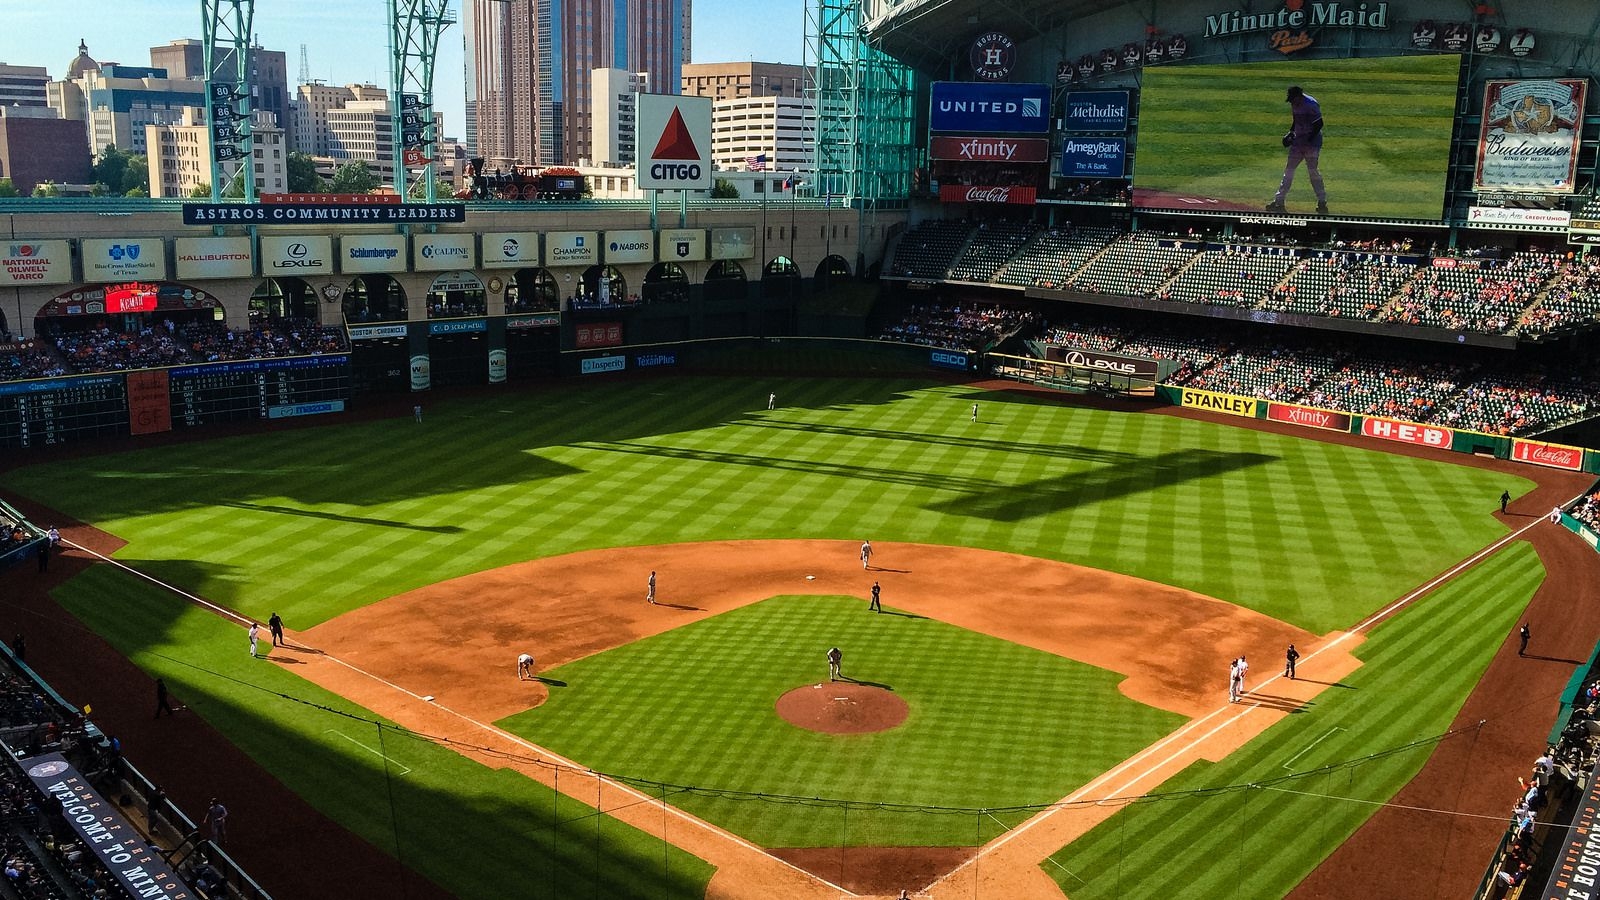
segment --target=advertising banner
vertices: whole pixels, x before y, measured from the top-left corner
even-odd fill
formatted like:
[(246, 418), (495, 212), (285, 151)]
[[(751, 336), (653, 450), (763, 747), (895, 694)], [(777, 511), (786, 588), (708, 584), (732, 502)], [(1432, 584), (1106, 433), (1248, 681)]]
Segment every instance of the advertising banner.
[(960, 185), (947, 185), (940, 185), (940, 201), (950, 203), (988, 203), (1029, 205), (1034, 203), (1037, 195), (1036, 188), (1030, 185), (994, 186)]
[(1269, 420), (1313, 428), (1348, 433), (1352, 420), (1349, 414), (1289, 404), (1269, 403), (1266, 416)]
[(1160, 364), (1157, 360), (1098, 351), (1089, 351), (1072, 348), (1051, 347), (1047, 353), (1047, 358), (1075, 367), (1104, 372), (1111, 374), (1153, 380), (1159, 377)]
[(399, 203), (350, 205), (335, 203), (249, 204), (231, 202), (227, 203), (184, 203), (183, 208), (183, 222), (187, 225), (248, 224), (375, 224), (402, 223), (460, 223), (465, 221), (465, 206), (460, 203)]
[(1583, 462), (1584, 449), (1572, 446), (1514, 439), (1512, 447), (1512, 458), (1516, 461), (1573, 471), (1581, 471)]
[(934, 82), (931, 87), (930, 108), (930, 131), (938, 132), (1047, 134), (1049, 130), (1050, 88), (1042, 84), (985, 83), (976, 82)]
[(647, 353), (642, 353), (635, 356), (634, 363), (636, 368), (645, 368), (669, 366), (676, 366), (678, 361), (677, 352), (671, 350)]
[(348, 274), (405, 272), (407, 267), (405, 236), (397, 234), (373, 234), (369, 235), (343, 235), (340, 239), (340, 272)]
[(409, 362), (410, 385), (412, 391), (424, 391), (431, 389), (431, 365), (430, 356), (420, 354), (411, 356)]
[(452, 234), (421, 234), (412, 236), (413, 250), (413, 268), (417, 271), (443, 271), (475, 268), (477, 263), (472, 233), (456, 233)]
[(289, 418), (343, 412), (346, 408), (346, 401), (342, 399), (337, 399), (326, 401), (272, 406), (267, 408), (267, 418), (272, 419)]
[(241, 278), (254, 276), (254, 256), (249, 237), (210, 237), (206, 238), (179, 238), (175, 240), (176, 278), (182, 280), (216, 278)]
[(624, 371), (628, 362), (626, 356), (609, 356), (582, 360), (580, 370), (583, 375)]
[(487, 232), (482, 235), (482, 267), (487, 268), (514, 268), (540, 266), (543, 262), (539, 250), (538, 232)]
[(931, 351), (929, 361), (932, 366), (965, 371), (969, 368), (969, 359), (966, 354), (950, 351), (937, 350)]
[(1594, 880), (1595, 859), (1600, 856), (1600, 778), (1595, 777), (1596, 771), (1590, 771), (1582, 794), (1572, 799), (1577, 809), (1569, 827), (1556, 829), (1547, 840), (1555, 846), (1546, 846), (1545, 852), (1555, 851), (1555, 859), (1550, 876), (1541, 891), (1536, 892), (1525, 884), (1518, 896), (1540, 900), (1577, 900), (1594, 896), (1593, 886), (1585, 883)]
[(170, 380), (168, 371), (164, 369), (152, 369), (142, 371), (130, 372), (126, 377), (126, 394), (129, 411), (130, 434), (134, 436), (172, 431), (171, 415)]
[(1503, 224), (1538, 225), (1564, 228), (1570, 225), (1572, 215), (1565, 210), (1470, 206), (1469, 211), (1468, 224)]
[(325, 275), (334, 273), (331, 236), (261, 236), (260, 241), (261, 273), (264, 277)]
[(1362, 433), (1367, 436), (1392, 441), (1445, 449), (1451, 449), (1454, 437), (1452, 429), (1386, 419), (1368, 418), (1362, 422)]
[(361, 340), (403, 338), (408, 334), (408, 326), (404, 324), (390, 324), (388, 325), (354, 326), (348, 328), (349, 336), (352, 341)]
[(591, 266), (599, 263), (599, 243), (598, 232), (588, 231), (586, 232), (550, 232), (545, 234), (545, 255), (546, 265), (553, 267), (566, 266)]
[(658, 244), (658, 260), (665, 262), (701, 261), (707, 258), (706, 230), (701, 229), (664, 229), (659, 233)]
[(83, 281), (88, 282), (115, 282), (139, 280), (161, 280), (167, 277), (164, 240), (158, 238), (136, 239), (86, 239), (81, 242), (83, 265)]
[(930, 143), (930, 158), (936, 160), (992, 162), (1035, 163), (1047, 162), (1049, 158), (1049, 140), (1044, 138), (999, 136), (933, 136)]
[(755, 227), (720, 227), (711, 229), (711, 242), (710, 255), (712, 260), (738, 260), (755, 258)]
[(102, 797), (81, 773), (58, 752), (22, 760), (20, 764), (35, 787), (47, 797), (53, 798), (68, 824), (79, 837), (84, 848), (129, 896), (150, 900), (188, 900), (199, 896), (185, 884), (160, 852), (147, 844), (109, 798)]
[(1544, 80), (1489, 80), (1486, 85), (1474, 183), (1475, 190), (1530, 191), (1545, 193), (1572, 193), (1575, 188), (1587, 80), (1577, 78)]
[(1059, 173), (1062, 177), (1085, 178), (1123, 178), (1126, 173), (1126, 140), (1122, 138), (1080, 138), (1068, 137), (1063, 141)]
[(623, 344), (622, 324), (618, 322), (597, 322), (595, 323), (580, 323), (575, 326), (575, 348), (582, 349), (617, 346)]
[(1129, 123), (1130, 94), (1126, 91), (1075, 91), (1066, 93), (1064, 120), (1065, 131), (1125, 133), (1128, 129)]
[(70, 243), (64, 240), (24, 241), (0, 241), (0, 286), (18, 286), (42, 284), (65, 284), (73, 281)]
[(455, 319), (430, 322), (428, 326), (428, 334), (432, 336), (438, 335), (484, 333), (487, 329), (487, 319)]
[(488, 369), (488, 383), (493, 384), (503, 383), (507, 380), (508, 354), (504, 348), (490, 350), (487, 357)]
[(1246, 418), (1256, 418), (1258, 409), (1262, 402), (1258, 399), (1188, 388), (1181, 388), (1180, 405), (1184, 407), (1223, 413)]
[(560, 322), (559, 313), (546, 313), (542, 314), (513, 316), (506, 318), (505, 327), (509, 330), (515, 330), (558, 326)]
[(605, 260), (607, 264), (648, 263), (654, 262), (655, 234), (646, 228), (641, 230), (628, 230), (608, 231), (604, 233)]
[(639, 94), (637, 102), (637, 186), (646, 189), (676, 189), (709, 191), (712, 186), (712, 99), (707, 97), (655, 94)]

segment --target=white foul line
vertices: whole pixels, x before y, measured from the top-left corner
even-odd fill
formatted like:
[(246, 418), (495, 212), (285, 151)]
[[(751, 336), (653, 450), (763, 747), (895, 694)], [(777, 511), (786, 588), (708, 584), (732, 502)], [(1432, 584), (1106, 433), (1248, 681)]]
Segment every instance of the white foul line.
[(1284, 762), (1282, 767), (1285, 769), (1290, 769), (1293, 762), (1310, 751), (1324, 740), (1345, 729), (1339, 726), (1333, 726), (1331, 729)]
[(336, 735), (381, 758), (386, 762), (398, 766), (405, 771), (397, 773), (402, 776), (411, 772), (411, 768), (388, 757), (384, 753), (361, 742), (335, 729), (327, 729), (322, 733)]

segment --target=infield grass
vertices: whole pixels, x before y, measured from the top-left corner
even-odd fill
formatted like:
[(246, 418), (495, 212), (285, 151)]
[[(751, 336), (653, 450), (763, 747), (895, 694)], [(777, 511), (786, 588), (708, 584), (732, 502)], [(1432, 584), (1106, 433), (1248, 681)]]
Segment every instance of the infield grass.
[[(1319, 102), (1325, 123), (1320, 165), (1333, 214), (1435, 220), (1442, 216), (1446, 169), (1454, 119), (1454, 99), (1461, 66), (1457, 55), (1276, 62), (1235, 65), (1173, 66), (1145, 69), (1140, 97), (1135, 192), (1151, 189), (1261, 208), (1273, 197), (1283, 174), (1287, 153), (1279, 141), (1292, 122), (1285, 88), (1296, 83)], [(1287, 201), (1290, 211), (1311, 212), (1316, 200), (1302, 165)]]
[[(1196, 763), (1161, 787), (1155, 799), (1128, 807), (1052, 857), (1042, 867), (1075, 900), (1158, 898), (1173, 896), (1165, 879), (1147, 877), (1154, 872), (1184, 872), (1185, 897), (1280, 898), (1289, 892), (1422, 768), (1435, 744), (1351, 765), (1376, 751), (1399, 747), (1444, 733), (1544, 578), (1545, 572), (1532, 546), (1518, 540), (1380, 625), (1356, 651), (1364, 666), (1319, 696), (1303, 713), (1289, 716), (1221, 763)], [(1300, 677), (1318, 679), (1314, 660), (1299, 669)], [(1303, 777), (1259, 787), (1247, 786), (1298, 773)], [(1470, 731), (1447, 740), (1473, 741)], [(1443, 860), (1419, 860), (1422, 865), (1443, 865)]]
[[(712, 791), (678, 793), (673, 802), (764, 847), (971, 845), (974, 839), (973, 818), (911, 811), (867, 816), (876, 804), (975, 808), (1052, 803), (1186, 720), (1127, 699), (1115, 690), (1122, 675), (929, 619), (867, 612), (855, 597), (777, 597), (564, 665), (544, 674), (566, 683), (541, 707), (501, 721), (502, 727), (602, 771), (643, 775), (658, 781), (788, 797), (788, 803)], [(911, 707), (908, 720), (890, 731), (830, 736), (784, 722), (774, 711), (774, 700), (792, 688), (827, 690), (823, 651), (830, 646), (845, 648), (844, 676), (889, 687)], [(856, 821), (839, 804), (794, 802), (815, 797), (857, 800)]]
[[(701, 540), (805, 537), (960, 545), (1019, 553), (1123, 572), (1235, 602), (1317, 632), (1348, 626), (1505, 533), (1491, 514), (1501, 489), (1524, 493), (1530, 482), (1481, 470), (1156, 414), (1125, 414), (1067, 407), (1055, 396), (990, 392), (928, 380), (669, 377), (459, 397), (429, 406), (425, 424), (399, 419), (273, 432), (33, 466), (5, 474), (3, 484), (129, 541), (118, 557), (143, 571), (261, 620), (275, 610), (296, 630), (413, 588), (524, 560), (592, 548)], [(261, 695), (259, 688), (342, 708), (322, 691), (271, 665), (249, 665), (239, 632), (125, 576), (99, 569), (63, 588), (62, 601), (317, 807), (391, 851), (389, 807), (370, 754), (329, 733), (326, 713)], [(463, 762), (448, 752), (418, 747), (403, 763), (418, 774), (399, 802), (402, 859), (465, 899), (500, 898), (506, 878), (528, 878), (562, 897), (577, 854), (626, 872), (604, 875), (606, 896), (656, 897), (651, 872), (681, 873), (688, 894), (706, 869), (662, 859), (662, 847), (607, 825), (536, 831), (555, 801), (507, 775)], [(977, 844), (1019, 816), (962, 814), (974, 838), (856, 808), (785, 833), (782, 808), (729, 812), (752, 830), (787, 839), (876, 844), (875, 833)], [(776, 791), (797, 784), (792, 773), (756, 755), (719, 773), (681, 764), (674, 774), (739, 777), (736, 790)], [(530, 809), (527, 841), (551, 840), (548, 857), (485, 837), (470, 821), (515, 815)], [(881, 766), (826, 786), (922, 800)], [(961, 799), (983, 805), (1036, 801), (1037, 793), (985, 782), (998, 797)], [(1152, 726), (1147, 722), (1088, 753), (1095, 766)], [(1071, 690), (1101, 685), (1089, 709), (1122, 702), (1110, 685), (1074, 675)], [(1058, 747), (1064, 782), (1081, 782), (1073, 745)], [(576, 895), (594, 891), (593, 876), (571, 872)], [(1472, 681), (1447, 680), (1457, 704)], [(699, 724), (716, 732), (738, 724), (707, 719)], [(1006, 688), (979, 682), (993, 702)], [(765, 411), (767, 392), (778, 393), (779, 409)], [(665, 770), (626, 773), (661, 779)]]

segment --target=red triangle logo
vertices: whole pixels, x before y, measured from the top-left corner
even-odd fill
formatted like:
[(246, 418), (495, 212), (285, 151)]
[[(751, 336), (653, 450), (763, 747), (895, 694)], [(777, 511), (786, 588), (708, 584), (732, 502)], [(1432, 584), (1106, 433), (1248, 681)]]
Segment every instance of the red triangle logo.
[(679, 108), (674, 107), (672, 114), (652, 154), (652, 159), (698, 161), (701, 155), (683, 119)]

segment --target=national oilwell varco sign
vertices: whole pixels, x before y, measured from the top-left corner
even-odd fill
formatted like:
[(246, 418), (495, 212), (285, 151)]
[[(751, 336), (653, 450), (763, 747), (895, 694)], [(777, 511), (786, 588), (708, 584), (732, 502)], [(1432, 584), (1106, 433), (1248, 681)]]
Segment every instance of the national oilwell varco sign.
[(1286, 0), (1279, 9), (1262, 12), (1235, 10), (1206, 17), (1204, 37), (1208, 38), (1255, 32), (1265, 32), (1312, 27), (1336, 27), (1385, 31), (1389, 26), (1389, 4), (1385, 2), (1323, 2), (1300, 0)]

